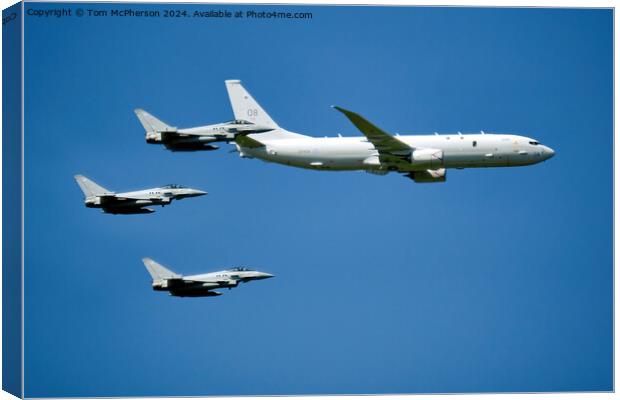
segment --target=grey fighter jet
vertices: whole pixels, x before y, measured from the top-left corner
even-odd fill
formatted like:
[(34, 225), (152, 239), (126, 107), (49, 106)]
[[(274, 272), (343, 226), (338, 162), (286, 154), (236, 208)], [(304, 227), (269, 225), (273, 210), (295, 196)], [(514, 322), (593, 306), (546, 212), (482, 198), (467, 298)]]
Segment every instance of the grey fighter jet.
[(213, 290), (220, 288), (226, 288), (230, 289), (238, 286), (239, 283), (245, 283), (250, 281), (271, 278), (275, 275), (246, 268), (240, 267), (214, 272), (188, 276), (182, 276), (166, 268), (160, 264), (149, 258), (143, 258), (143, 262), (145, 266), (152, 278), (152, 286), (154, 291), (168, 291), (171, 296), (188, 297), (207, 297), (218, 296), (223, 294)]
[(239, 119), (223, 123), (183, 129), (171, 126), (158, 119), (142, 109), (133, 110), (146, 131), (146, 142), (153, 144), (162, 144), (168, 149), (172, 151), (182, 151), (217, 150), (218, 146), (213, 145), (214, 142), (230, 142), (234, 140), (236, 136), (240, 134), (244, 135), (254, 133), (261, 133), (268, 132), (275, 129), (275, 127), (258, 125), (247, 121)]
[(81, 175), (75, 175), (75, 179), (83, 192), (85, 197), (85, 206), (91, 208), (101, 208), (104, 213), (115, 214), (145, 214), (152, 213), (156, 210), (144, 207), (157, 205), (164, 206), (169, 204), (174, 200), (205, 195), (207, 192), (174, 184), (154, 188), (128, 192), (123, 192), (117, 193), (109, 190), (97, 184), (91, 180)]

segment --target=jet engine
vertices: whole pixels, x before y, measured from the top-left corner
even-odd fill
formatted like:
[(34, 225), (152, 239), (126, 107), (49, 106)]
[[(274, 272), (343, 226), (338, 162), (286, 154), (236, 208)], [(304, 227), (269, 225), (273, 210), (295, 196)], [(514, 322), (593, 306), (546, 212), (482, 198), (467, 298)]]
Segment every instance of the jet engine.
[(443, 151), (438, 149), (417, 149), (412, 152), (411, 157), (411, 161), (412, 165), (417, 167), (434, 170), (438, 168), (443, 166), (444, 162)]
[(408, 175), (417, 183), (431, 183), (446, 182), (446, 170), (443, 168), (434, 170), (418, 171), (412, 172)]
[(153, 282), (152, 284), (153, 290), (160, 291), (167, 290), (168, 288), (168, 281), (165, 279), (161, 279)]

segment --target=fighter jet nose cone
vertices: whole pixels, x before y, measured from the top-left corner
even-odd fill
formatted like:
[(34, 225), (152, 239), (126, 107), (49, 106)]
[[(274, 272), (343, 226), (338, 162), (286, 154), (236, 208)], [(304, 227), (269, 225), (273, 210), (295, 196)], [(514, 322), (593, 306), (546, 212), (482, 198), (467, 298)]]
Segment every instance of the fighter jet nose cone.
[(194, 189), (190, 191), (190, 196), (198, 197), (199, 196), (203, 196), (208, 194), (208, 192)]

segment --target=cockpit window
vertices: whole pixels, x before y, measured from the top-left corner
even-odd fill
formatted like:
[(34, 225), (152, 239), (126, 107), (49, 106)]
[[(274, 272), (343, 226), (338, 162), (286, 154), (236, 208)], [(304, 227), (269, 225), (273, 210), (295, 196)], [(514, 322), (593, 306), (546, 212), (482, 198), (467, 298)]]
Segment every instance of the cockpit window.
[(170, 184), (163, 186), (163, 188), (170, 189), (175, 189), (186, 188), (182, 185), (176, 184)]
[(229, 123), (229, 124), (242, 125), (252, 125), (254, 124), (250, 122), (245, 120), (234, 120), (230, 122)]
[(243, 267), (234, 267), (236, 268), (231, 268), (230, 271), (251, 271), (250, 269)]
[(535, 141), (529, 141), (529, 144), (537, 146), (535, 145), (539, 145), (539, 142)]

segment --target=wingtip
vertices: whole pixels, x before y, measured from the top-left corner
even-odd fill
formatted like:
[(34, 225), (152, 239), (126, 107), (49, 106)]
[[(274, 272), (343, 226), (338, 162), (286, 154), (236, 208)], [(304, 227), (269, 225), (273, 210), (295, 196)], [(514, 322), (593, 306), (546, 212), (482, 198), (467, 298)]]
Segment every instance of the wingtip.
[(229, 79), (224, 81), (226, 82), (224, 83), (229, 84), (240, 84), (241, 82), (241, 80), (237, 79)]

